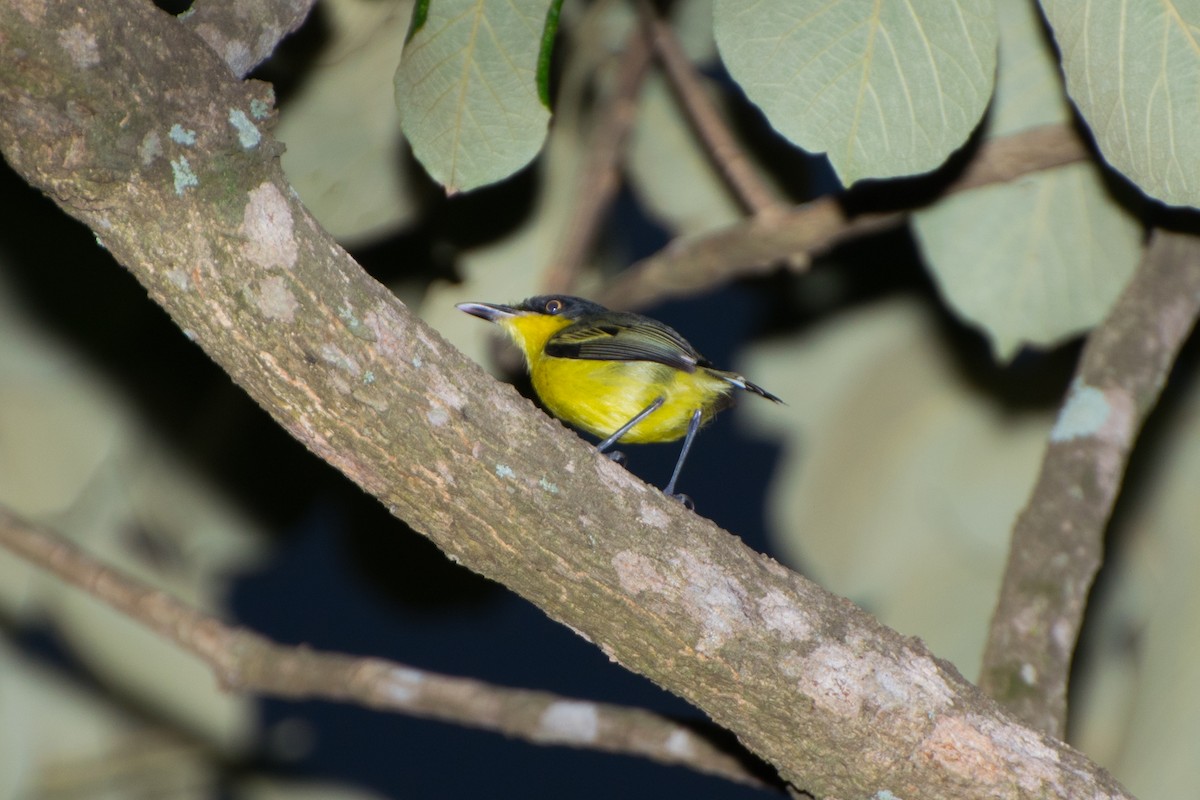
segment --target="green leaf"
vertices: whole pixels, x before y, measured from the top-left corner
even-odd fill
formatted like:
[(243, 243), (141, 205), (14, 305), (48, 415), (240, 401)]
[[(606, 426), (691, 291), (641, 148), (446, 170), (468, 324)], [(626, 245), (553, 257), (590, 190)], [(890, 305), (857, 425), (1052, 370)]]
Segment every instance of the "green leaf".
[(917, 215), (914, 221), (921, 246), (948, 301), (960, 315), (984, 328), (999, 358), (1009, 359), (1024, 342), (1047, 347), (1092, 327), (1105, 316), (1137, 264), (1142, 232), (1140, 224), (1112, 201), (1095, 166), (1079, 163), (1030, 180), (984, 188), (949, 199)]
[(426, 19), (405, 46), (395, 78), (395, 97), (403, 128), (416, 156), (433, 178), (451, 192), (464, 191), (501, 180), (529, 163), (540, 150), (547, 128), (550, 113), (539, 97), (537, 78), (544, 29), (554, 0), (513, 0), (504, 4), (477, 0), (437, 0), (428, 4)]
[(996, 59), (997, 30), (991, 0), (910, 0), (906, 3), (853, 0), (831, 3), (826, 0), (717, 0), (714, 15), (717, 43), (727, 69), (780, 133), (808, 151), (827, 152), (835, 170), (846, 185), (864, 178), (883, 178), (921, 173), (934, 169), (965, 141), (982, 116), (991, 95)]
[[(1142, 225), (1108, 195), (1100, 167), (1089, 162), (1041, 172), (1012, 183), (989, 186), (951, 196), (914, 215), (914, 228), (928, 263), (948, 303), (961, 316), (985, 329), (999, 358), (1010, 358), (1024, 342), (1047, 347), (1092, 327), (1104, 317), (1132, 273), (1141, 254)], [(1053, 57), (1032, 2), (1008, 2), (998, 8), (1001, 31), (998, 85), (986, 135), (1005, 135), (1040, 125), (1069, 121), (1070, 112)]]
[(537, 83), (539, 99), (546, 108), (552, 110), (552, 105), (550, 93), (550, 72), (554, 42), (556, 38), (562, 4), (563, 0), (552, 0), (547, 12), (545, 24), (542, 35), (537, 64)]
[(417, 0), (412, 10), (411, 20), (408, 32), (405, 38), (406, 43), (423, 27), (428, 14), (429, 7), (431, 0)]
[(1059, 47), (1068, 92), (1087, 121), (1106, 160), (1147, 193), (1172, 205), (1200, 205), (1200, 95), (1200, 3), (1190, 0), (1172, 3), (1148, 2), (1115, 3), (1090, 0), (1044, 0), (1041, 4)]

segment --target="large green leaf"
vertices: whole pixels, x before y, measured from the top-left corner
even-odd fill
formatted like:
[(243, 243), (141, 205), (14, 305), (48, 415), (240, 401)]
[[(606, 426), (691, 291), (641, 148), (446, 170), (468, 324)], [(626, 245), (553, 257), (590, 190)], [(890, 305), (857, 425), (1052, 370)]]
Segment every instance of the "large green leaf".
[(903, 3), (874, 0), (757, 0), (717, 0), (714, 16), (717, 43), (726, 66), (751, 100), (760, 106), (776, 129), (806, 150), (827, 152), (838, 175), (847, 185), (863, 178), (880, 178), (923, 173), (940, 165), (950, 153), (963, 144), (980, 119), (991, 95), (996, 58), (997, 32), (991, 0), (909, 0)]
[(1135, 267), (1140, 253), (1141, 228), (1136, 219), (1123, 213), (1105, 193), (1105, 186), (1092, 164), (1078, 164), (1054, 170), (1054, 174), (1012, 184), (987, 187), (938, 204), (917, 216), (914, 224), (923, 250), (945, 296), (959, 314), (984, 328), (999, 358), (1009, 359), (1024, 342), (1047, 347), (1092, 327), (1104, 317)]
[[(994, 185), (954, 195), (914, 215), (914, 228), (928, 263), (948, 303), (962, 316), (985, 329), (999, 357), (1008, 358), (1024, 343), (1049, 346), (1091, 327), (1104, 317), (1135, 267), (1140, 254), (1142, 230), (1139, 222), (1108, 195), (1099, 166), (1087, 162), (1027, 176), (1013, 183)], [(1032, 0), (1011, 0), (997, 8), (1001, 30), (999, 80), (986, 134), (990, 137), (1069, 120), (1071, 112), (1063, 92), (1054, 56), (1047, 42)]]
[(1150, 195), (1173, 205), (1200, 205), (1200, 86), (1200, 2), (1189, 0), (1174, 2), (1100, 2), (1096, 0), (1042, 0), (1042, 7), (1058, 43), (1068, 91), (1091, 128), (1106, 159)]
[(503, 179), (527, 164), (538, 152), (544, 140), (550, 113), (538, 94), (538, 65), (548, 13), (555, 0), (513, 0), (503, 3), (480, 0), (433, 0), (417, 7), (426, 13), (404, 48), (395, 79), (395, 96), (404, 130), (420, 163), (450, 192), (468, 190)]

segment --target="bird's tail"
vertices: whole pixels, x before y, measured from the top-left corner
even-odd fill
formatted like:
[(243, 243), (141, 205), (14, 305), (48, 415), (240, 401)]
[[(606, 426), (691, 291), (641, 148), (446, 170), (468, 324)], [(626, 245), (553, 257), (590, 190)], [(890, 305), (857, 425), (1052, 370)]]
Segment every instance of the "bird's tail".
[(759, 386), (751, 382), (739, 374), (730, 372), (713, 370), (720, 378), (737, 387), (763, 397), (777, 403), (784, 404), (783, 400)]

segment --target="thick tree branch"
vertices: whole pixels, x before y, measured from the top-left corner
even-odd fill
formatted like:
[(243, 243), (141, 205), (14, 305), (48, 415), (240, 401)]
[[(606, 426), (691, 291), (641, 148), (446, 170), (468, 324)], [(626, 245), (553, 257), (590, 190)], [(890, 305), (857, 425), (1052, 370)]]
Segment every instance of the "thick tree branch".
[[(672, 298), (706, 291), (736, 278), (770, 272), (783, 262), (805, 266), (816, 256), (845, 241), (906, 222), (911, 209), (848, 215), (842, 203), (855, 195), (852, 190), (844, 199), (827, 195), (783, 214), (755, 217), (707, 235), (671, 243), (660, 252), (630, 266), (609, 285), (600, 301), (613, 308), (639, 308)], [(1068, 126), (1047, 126), (985, 142), (961, 174), (944, 191), (944, 195), (988, 184), (1014, 180), (1028, 173), (1049, 169), (1089, 158), (1089, 149)]]
[(612, 658), (700, 707), (795, 784), (819, 796), (955, 798), (1130, 797), (1110, 776), (1063, 743), (1023, 727), (918, 642), (884, 628), (868, 614), (777, 564), (627, 473), (470, 362), (362, 271), (310, 216), (282, 175), (271, 138), (255, 121), (266, 111), (203, 42), (144, 0), (88, 1), (2, 0), (0, 12), (0, 150), (17, 172), (85, 224), (189, 335), (291, 434), (464, 564), (504, 584), (592, 640)]
[(1104, 323), (1090, 335), (1069, 393), (1052, 432), (1039, 477), (1027, 506), (1016, 521), (999, 602), (990, 628), (981, 675), (981, 687), (1031, 725), (1059, 737), (1065, 731), (1069, 671), (1090, 588), (1102, 560), (1104, 534), (1137, 433), (1157, 401), (1179, 351), (1200, 313), (1200, 237), (1157, 230), (1135, 275)]
[(684, 725), (645, 710), (562, 697), (545, 692), (505, 688), (479, 681), (438, 674), (379, 659), (320, 652), (304, 647), (286, 647), (245, 629), (230, 626), (133, 577), (99, 563), (61, 536), (23, 520), (0, 506), (0, 545), (80, 588), (150, 628), (210, 665), (218, 682), (226, 688), (288, 698), (345, 700), (375, 708), (493, 731), (539, 744), (572, 746), (637, 756), (752, 785), (765, 785), (745, 766), (745, 760), (720, 749), (711, 741)]
[(269, 56), (284, 37), (298, 29), (307, 17), (316, 0), (256, 0), (248, 3), (241, 0), (196, 0), (190, 10), (180, 17), (181, 21), (207, 42), (238, 77), (244, 77)]

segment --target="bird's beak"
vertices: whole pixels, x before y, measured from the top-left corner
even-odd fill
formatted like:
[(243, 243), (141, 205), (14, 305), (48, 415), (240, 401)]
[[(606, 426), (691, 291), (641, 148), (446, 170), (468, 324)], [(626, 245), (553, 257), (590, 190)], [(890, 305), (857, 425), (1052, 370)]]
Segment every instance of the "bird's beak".
[(518, 316), (521, 312), (512, 306), (486, 303), (469, 302), (457, 304), (456, 308), (469, 314), (494, 322)]

